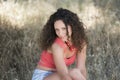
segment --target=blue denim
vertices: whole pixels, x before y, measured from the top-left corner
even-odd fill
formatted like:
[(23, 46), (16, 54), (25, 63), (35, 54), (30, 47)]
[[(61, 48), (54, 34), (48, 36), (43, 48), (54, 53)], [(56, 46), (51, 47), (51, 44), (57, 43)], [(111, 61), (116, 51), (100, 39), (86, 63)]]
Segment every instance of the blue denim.
[(54, 72), (51, 71), (47, 71), (38, 69), (35, 69), (32, 77), (32, 80), (44, 80), (44, 78)]

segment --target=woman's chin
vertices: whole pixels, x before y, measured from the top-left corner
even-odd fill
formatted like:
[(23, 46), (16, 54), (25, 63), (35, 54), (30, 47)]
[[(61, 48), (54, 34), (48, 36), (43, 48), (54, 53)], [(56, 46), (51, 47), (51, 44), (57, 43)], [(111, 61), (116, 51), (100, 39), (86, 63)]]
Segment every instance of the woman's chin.
[(64, 41), (67, 41), (67, 39), (65, 38), (60, 38)]

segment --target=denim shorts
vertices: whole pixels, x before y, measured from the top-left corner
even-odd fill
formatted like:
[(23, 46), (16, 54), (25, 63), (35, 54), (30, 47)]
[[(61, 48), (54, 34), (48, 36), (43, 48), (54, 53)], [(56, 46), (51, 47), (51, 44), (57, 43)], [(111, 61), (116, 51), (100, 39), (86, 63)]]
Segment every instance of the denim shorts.
[(44, 80), (45, 77), (53, 73), (52, 71), (48, 71), (37, 69), (35, 69), (32, 77), (32, 80)]

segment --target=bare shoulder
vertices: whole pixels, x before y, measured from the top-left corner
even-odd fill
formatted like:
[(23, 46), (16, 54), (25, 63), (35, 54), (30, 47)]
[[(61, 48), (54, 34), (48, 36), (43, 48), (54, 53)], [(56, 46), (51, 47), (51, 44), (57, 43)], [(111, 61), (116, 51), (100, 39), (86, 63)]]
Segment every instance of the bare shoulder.
[(78, 53), (81, 53), (78, 55), (86, 55), (87, 45), (88, 44), (84, 44), (80, 52), (79, 50)]
[(52, 51), (54, 55), (56, 52), (62, 52), (63, 50), (62, 46), (61, 48), (59, 44), (55, 43), (53, 43), (51, 47), (51, 51)]
[(85, 49), (86, 51), (87, 46), (86, 42), (83, 47), (83, 49)]
[(84, 41), (82, 50), (86, 50), (87, 46), (87, 42), (86, 44)]

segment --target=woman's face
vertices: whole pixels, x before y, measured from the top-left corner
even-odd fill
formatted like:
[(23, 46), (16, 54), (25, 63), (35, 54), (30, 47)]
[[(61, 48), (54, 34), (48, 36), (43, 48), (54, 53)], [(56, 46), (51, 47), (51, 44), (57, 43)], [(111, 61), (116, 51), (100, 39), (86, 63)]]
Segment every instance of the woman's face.
[[(67, 37), (67, 33), (66, 27), (63, 21), (61, 20), (57, 20), (54, 24), (54, 28), (56, 33), (58, 37), (62, 39), (63, 41), (67, 41), (68, 35)], [(72, 31), (71, 28), (72, 27), (68, 25), (68, 33), (70, 34), (68, 34), (71, 38)]]

